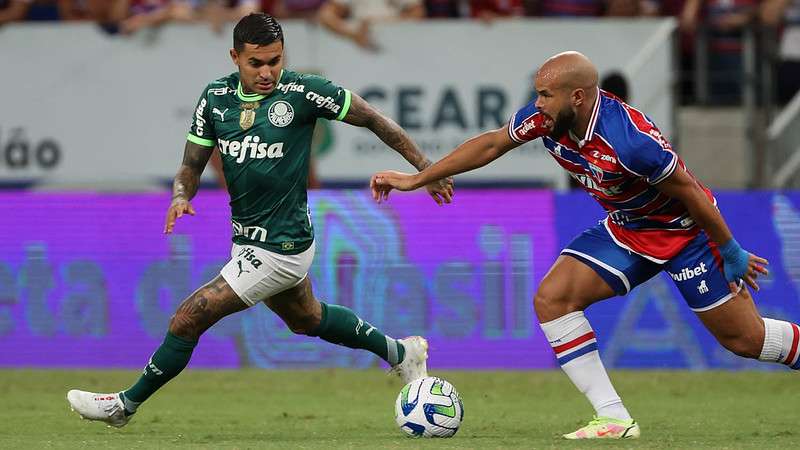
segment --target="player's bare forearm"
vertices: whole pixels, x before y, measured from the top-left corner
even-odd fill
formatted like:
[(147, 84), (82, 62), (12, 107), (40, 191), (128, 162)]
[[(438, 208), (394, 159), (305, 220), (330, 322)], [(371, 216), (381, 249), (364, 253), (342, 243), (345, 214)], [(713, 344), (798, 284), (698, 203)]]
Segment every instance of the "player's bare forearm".
[(343, 121), (352, 125), (366, 128), (370, 130), (388, 146), (396, 151), (419, 171), (430, 165), (431, 161), (423, 155), (408, 134), (395, 122), (374, 108), (362, 98), (356, 94), (352, 94), (350, 109)]
[(173, 200), (178, 199), (190, 200), (196, 195), (199, 185), (201, 175), (212, 153), (213, 148), (206, 147), (187, 141), (185, 149), (182, 163), (175, 177), (173, 184)]
[(731, 232), (720, 212), (697, 182), (684, 170), (678, 167), (672, 175), (656, 185), (658, 189), (668, 195), (681, 201), (685, 206), (697, 225), (703, 229), (713, 241), (720, 245), (725, 243), (733, 237)]
[(419, 173), (415, 175), (415, 186), (420, 187), (433, 181), (470, 171), (484, 166), (490, 163), (518, 145), (509, 138), (505, 128), (486, 132), (467, 140), (443, 158)]

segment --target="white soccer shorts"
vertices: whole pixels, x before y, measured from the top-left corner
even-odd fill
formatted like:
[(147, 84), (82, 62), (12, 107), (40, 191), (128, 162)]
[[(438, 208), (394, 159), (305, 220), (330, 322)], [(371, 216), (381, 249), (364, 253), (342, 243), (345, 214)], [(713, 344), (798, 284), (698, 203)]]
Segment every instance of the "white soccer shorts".
[(222, 269), (220, 273), (233, 290), (247, 305), (251, 306), (281, 292), (297, 285), (306, 277), (315, 253), (315, 242), (308, 249), (301, 253), (294, 255), (285, 255), (271, 252), (255, 246), (232, 244), (231, 259)]

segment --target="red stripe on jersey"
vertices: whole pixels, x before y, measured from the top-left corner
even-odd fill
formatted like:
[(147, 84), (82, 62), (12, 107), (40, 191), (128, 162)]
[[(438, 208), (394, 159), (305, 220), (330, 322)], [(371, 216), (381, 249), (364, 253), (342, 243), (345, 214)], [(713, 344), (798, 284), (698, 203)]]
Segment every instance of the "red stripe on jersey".
[(647, 135), (661, 146), (665, 151), (672, 151), (672, 148), (668, 141), (663, 136), (659, 130), (646, 118), (644, 114), (629, 105), (625, 103), (622, 103), (632, 122), (640, 132)]
[(617, 240), (637, 253), (649, 256), (656, 259), (663, 260), (667, 260), (671, 259), (676, 255), (698, 235), (701, 229), (697, 226), (684, 230), (637, 230), (627, 229), (612, 222), (607, 219), (607, 224), (610, 231)]
[(558, 354), (575, 347), (591, 339), (595, 338), (594, 332), (589, 332), (573, 340), (561, 345), (553, 347), (554, 352)]

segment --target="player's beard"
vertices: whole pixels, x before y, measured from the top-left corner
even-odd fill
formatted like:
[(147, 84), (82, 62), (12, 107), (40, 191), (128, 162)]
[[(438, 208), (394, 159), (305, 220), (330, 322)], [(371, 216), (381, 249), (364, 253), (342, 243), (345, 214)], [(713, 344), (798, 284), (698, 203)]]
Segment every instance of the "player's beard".
[(576, 114), (570, 108), (566, 108), (558, 112), (558, 113), (554, 121), (553, 127), (549, 134), (552, 139), (558, 140), (566, 134), (576, 123)]

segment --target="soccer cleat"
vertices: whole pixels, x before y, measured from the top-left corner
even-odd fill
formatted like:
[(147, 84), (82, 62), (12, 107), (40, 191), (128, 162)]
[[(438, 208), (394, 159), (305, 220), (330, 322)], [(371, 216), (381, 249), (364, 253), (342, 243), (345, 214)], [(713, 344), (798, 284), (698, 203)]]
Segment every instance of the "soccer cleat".
[(110, 426), (117, 427), (124, 427), (129, 421), (132, 415), (126, 415), (123, 403), (118, 393), (110, 394), (94, 393), (72, 389), (67, 394), (67, 398), (72, 410), (78, 413), (82, 419), (101, 421), (106, 423)]
[(640, 435), (640, 429), (637, 423), (633, 419), (627, 420), (622, 420), (605, 417), (595, 417), (589, 424), (571, 433), (563, 435), (564, 438), (572, 440), (583, 439), (619, 439), (638, 438)]
[(422, 336), (412, 336), (397, 340), (404, 346), (405, 352), (403, 361), (391, 368), (390, 372), (398, 374), (403, 382), (407, 384), (417, 379), (427, 377), (427, 366), (426, 366), (428, 343)]

